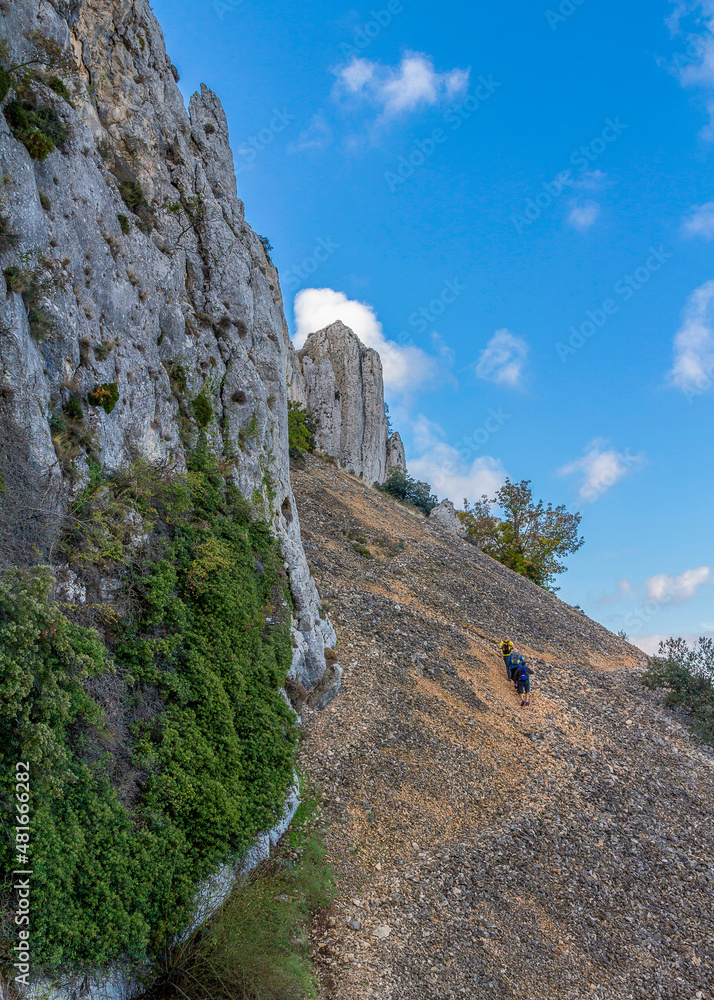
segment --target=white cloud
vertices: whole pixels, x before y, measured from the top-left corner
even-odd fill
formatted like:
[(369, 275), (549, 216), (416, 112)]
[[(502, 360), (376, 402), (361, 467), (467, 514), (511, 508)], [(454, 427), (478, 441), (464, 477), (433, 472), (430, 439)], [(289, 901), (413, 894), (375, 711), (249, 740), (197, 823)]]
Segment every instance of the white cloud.
[(508, 330), (504, 328), (495, 332), (482, 352), (475, 366), (475, 375), (484, 380), (516, 387), (520, 385), (523, 371), (528, 352), (528, 346), (525, 340), (513, 334)]
[(410, 456), (408, 464), (409, 472), (415, 479), (429, 482), (440, 499), (449, 497), (459, 508), (464, 498), (474, 501), (484, 494), (492, 495), (505, 483), (506, 473), (500, 460), (487, 456), (479, 456), (469, 463), (457, 448), (445, 441), (443, 428), (420, 414), (414, 425), (414, 441), (415, 459)]
[(346, 96), (368, 100), (381, 108), (382, 119), (392, 118), (424, 106), (435, 105), (443, 101), (453, 100), (465, 92), (468, 85), (470, 70), (456, 69), (443, 73), (436, 72), (432, 58), (420, 52), (406, 52), (397, 68), (355, 57), (346, 65), (333, 70), (338, 80), (334, 91), (336, 97)]
[(663, 633), (637, 636), (631, 637), (630, 641), (650, 656), (658, 654), (660, 642), (663, 642), (671, 638), (682, 638), (691, 646), (696, 645), (699, 638), (703, 636), (714, 638), (714, 632), (711, 626), (702, 625), (701, 630), (696, 632), (692, 631), (682, 631), (674, 633)]
[(604, 187), (607, 181), (607, 174), (599, 169), (591, 171), (586, 171), (579, 179), (572, 181), (572, 186), (580, 189), (596, 191)]
[(691, 237), (702, 237), (706, 239), (712, 239), (714, 236), (714, 202), (708, 202), (698, 206), (693, 206), (688, 217), (683, 221), (682, 228), (684, 234)]
[(603, 439), (594, 439), (588, 447), (584, 456), (562, 467), (559, 471), (560, 475), (582, 474), (582, 481), (579, 488), (579, 498), (585, 502), (594, 502), (618, 481), (630, 472), (643, 465), (647, 459), (644, 453), (632, 454), (628, 451), (621, 453), (612, 448), (605, 448), (607, 442)]
[(591, 228), (600, 216), (600, 204), (591, 200), (583, 203), (572, 202), (570, 211), (568, 217), (568, 223), (580, 231), (584, 232)]
[(414, 345), (401, 345), (394, 341), (387, 340), (373, 307), (366, 303), (349, 299), (345, 293), (328, 288), (310, 288), (299, 291), (295, 297), (294, 308), (296, 331), (294, 340), (296, 348), (300, 349), (311, 332), (318, 331), (339, 320), (353, 331), (365, 346), (375, 349), (382, 360), (385, 388), (403, 392), (412, 390), (435, 378), (439, 368), (439, 358), (429, 355)]
[(312, 118), (307, 128), (302, 131), (295, 142), (288, 145), (287, 152), (292, 153), (314, 150), (322, 150), (332, 142), (333, 132), (322, 111), (318, 111)]
[(686, 393), (705, 391), (711, 387), (714, 374), (714, 280), (710, 280), (693, 292), (689, 299), (684, 311), (682, 324), (674, 339), (674, 363), (670, 373), (670, 378), (673, 385)]
[(634, 590), (630, 581), (626, 578), (621, 578), (616, 581), (616, 589), (614, 593), (607, 593), (598, 598), (596, 604), (602, 605), (616, 601), (628, 600), (634, 598)]
[[(673, 63), (673, 69), (682, 87), (697, 87), (711, 91), (714, 86), (714, 0), (688, 0), (688, 2), (676, 2), (674, 11), (666, 21), (673, 36), (681, 36), (686, 42), (685, 50), (676, 56)], [(710, 122), (702, 131), (702, 136), (708, 141), (714, 140), (714, 99), (708, 99), (707, 110), (710, 116)]]
[(645, 582), (647, 597), (661, 602), (678, 603), (691, 599), (702, 585), (709, 583), (712, 579), (712, 572), (709, 566), (702, 566), (695, 569), (687, 570), (675, 577), (671, 577), (665, 574), (658, 574), (648, 578)]

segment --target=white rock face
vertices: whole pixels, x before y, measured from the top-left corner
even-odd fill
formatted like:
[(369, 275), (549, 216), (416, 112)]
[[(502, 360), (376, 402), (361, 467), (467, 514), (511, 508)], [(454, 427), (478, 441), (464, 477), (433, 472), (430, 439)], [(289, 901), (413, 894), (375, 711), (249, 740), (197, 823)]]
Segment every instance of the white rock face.
[(388, 439), (387, 443), (386, 462), (386, 478), (396, 468), (401, 468), (406, 470), (406, 463), (404, 446), (401, 438), (399, 432), (394, 432)]
[(435, 508), (430, 512), (429, 519), (435, 521), (439, 524), (446, 530), (462, 537), (466, 535), (466, 531), (457, 516), (453, 503), (449, 500), (445, 499)]
[[(0, 293), (0, 471), (5, 490), (0, 494), (0, 564), (23, 562), (35, 546), (48, 557), (66, 502), (87, 478), (86, 448), (73, 459), (76, 473), (57, 460), (51, 427), (72, 395), (80, 401), (98, 459), (111, 470), (139, 457), (180, 470), (199, 437), (191, 402), (205, 391), (213, 414), (205, 429), (210, 448), (231, 460), (232, 473), (243, 494), (261, 508), (282, 543), (294, 601), (297, 633), (293, 673), (309, 689), (325, 672), (324, 646), (336, 640), (330, 623), (319, 616), (319, 598), (305, 559), (289, 477), (286, 380), (296, 364), (287, 333), (277, 273), (246, 219), (237, 191), (225, 115), (218, 97), (203, 85), (186, 110), (165, 51), (162, 33), (147, 0), (50, 0), (13, 0), (0, 19), (0, 31), (9, 40), (11, 65), (32, 58), (27, 34), (36, 30), (75, 52), (80, 90), (73, 107), (41, 83), (34, 84), (39, 102), (51, 105), (73, 132), (69, 142), (42, 162), (32, 159), (0, 115), (0, 179), (0, 210), (20, 244), (0, 251), (0, 270), (13, 265), (41, 271), (47, 259), (61, 279), (40, 302), (53, 327), (43, 340), (34, 339), (20, 292)], [(102, 384), (116, 384), (119, 399), (110, 414), (88, 402), (88, 392)], [(142, 204), (126, 204), (127, 182), (138, 186)]]
[[(0, 287), (0, 566), (50, 557), (66, 504), (88, 479), (87, 447), (60, 462), (57, 420), (71, 397), (79, 400), (97, 459), (110, 470), (140, 458), (181, 471), (200, 436), (191, 403), (202, 393), (209, 399), (211, 415), (204, 429), (209, 447), (228, 462), (237, 485), (281, 541), (295, 609), (292, 676), (311, 690), (325, 674), (325, 645), (335, 646), (332, 624), (319, 613), (320, 600), (305, 557), (289, 474), (286, 382), (297, 363), (287, 332), (277, 272), (246, 220), (237, 192), (225, 114), (217, 96), (203, 85), (186, 110), (165, 50), (161, 30), (146, 0), (11, 0), (0, 15), (0, 37), (8, 39), (11, 66), (34, 58), (28, 35), (35, 31), (75, 54), (78, 91), (72, 106), (40, 82), (32, 85), (39, 104), (50, 105), (71, 129), (71, 139), (41, 162), (31, 159), (0, 113), (0, 212), (18, 243), (0, 242), (0, 272), (9, 266), (58, 278), (38, 302), (52, 324), (43, 340), (33, 336), (26, 303), (19, 292)], [(126, 998), (132, 991), (131, 972), (118, 966), (97, 977), (34, 991), (34, 996)], [(293, 788), (277, 826), (262, 837), (245, 864), (255, 863), (286, 829), (298, 802)], [(116, 386), (118, 401), (110, 413), (90, 404), (88, 394), (103, 383)], [(233, 873), (217, 872), (214, 896), (220, 897)], [(82, 586), (68, 577), (60, 583), (78, 600)]]
[(338, 320), (323, 330), (311, 333), (298, 355), (300, 373), (294, 375), (293, 398), (303, 401), (316, 424), (318, 449), (334, 457), (341, 466), (370, 483), (385, 481), (387, 466), (387, 421), (384, 406), (384, 393), (381, 361), (377, 352), (364, 346), (356, 335)]

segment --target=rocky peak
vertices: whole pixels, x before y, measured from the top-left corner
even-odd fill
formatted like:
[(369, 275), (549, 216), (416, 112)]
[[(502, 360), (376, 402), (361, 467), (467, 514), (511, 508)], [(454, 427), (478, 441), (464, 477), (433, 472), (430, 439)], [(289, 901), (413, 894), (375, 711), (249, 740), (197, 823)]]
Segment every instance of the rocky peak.
[(406, 469), (406, 463), (404, 446), (401, 438), (399, 432), (394, 432), (388, 439), (387, 443), (386, 470), (387, 478), (394, 469), (399, 468)]
[(322, 330), (311, 333), (297, 356), (298, 371), (293, 382), (294, 396), (304, 402), (317, 427), (316, 439), (319, 450), (333, 456), (341, 466), (369, 482), (383, 482), (387, 474), (387, 421), (385, 411), (382, 366), (378, 353), (373, 349), (365, 347), (354, 333), (339, 320)]

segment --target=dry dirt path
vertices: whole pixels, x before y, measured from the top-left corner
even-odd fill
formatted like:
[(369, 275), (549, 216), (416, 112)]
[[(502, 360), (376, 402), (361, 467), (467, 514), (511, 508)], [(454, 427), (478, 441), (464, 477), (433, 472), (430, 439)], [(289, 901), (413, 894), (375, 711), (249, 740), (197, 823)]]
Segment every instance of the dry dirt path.
[[(323, 794), (330, 823), (327, 845), (342, 887), (339, 900), (314, 931), (324, 1000), (431, 1000), (466, 997), (553, 1000), (560, 998), (714, 1000), (714, 829), (714, 754), (693, 742), (685, 726), (637, 683), (642, 656), (628, 644), (445, 532), (330, 466), (311, 459), (293, 477), (306, 549), (338, 634), (344, 677), (341, 695), (322, 713), (307, 712), (302, 766)], [(531, 708), (520, 709), (495, 643), (505, 629), (536, 666)], [(373, 558), (362, 556), (354, 545), (367, 547)]]

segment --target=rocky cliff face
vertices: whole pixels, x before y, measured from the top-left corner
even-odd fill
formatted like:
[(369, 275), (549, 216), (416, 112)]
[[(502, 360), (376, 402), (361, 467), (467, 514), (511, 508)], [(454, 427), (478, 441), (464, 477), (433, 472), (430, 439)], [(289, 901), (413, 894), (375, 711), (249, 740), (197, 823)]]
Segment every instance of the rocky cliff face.
[[(6, 294), (0, 297), (0, 470), (2, 474), (0, 560), (7, 564), (51, 556), (65, 504), (87, 478), (89, 456), (111, 470), (140, 458), (181, 470), (202, 433), (212, 450), (229, 461), (236, 483), (281, 538), (295, 606), (295, 678), (310, 688), (325, 671), (324, 646), (335, 641), (331, 625), (319, 615), (319, 598), (304, 555), (289, 476), (286, 380), (292, 361), (277, 272), (245, 217), (237, 192), (225, 115), (218, 97), (203, 85), (186, 112), (158, 24), (146, 0), (54, 0), (39, 5), (33, 0), (12, 0), (0, 13), (0, 35), (9, 42), (8, 66), (39, 58), (23, 99), (36, 108), (49, 108), (69, 134), (44, 160), (34, 159), (0, 114), (0, 266), (6, 274)], [(75, 58), (66, 78), (72, 101), (48, 86), (47, 43), (47, 39)], [(379, 422), (370, 425), (371, 443), (383, 445)], [(373, 381), (382, 385), (378, 359), (372, 361)], [(351, 403), (357, 420), (358, 398)]]
[(392, 435), (389, 448), (381, 361), (377, 352), (364, 346), (356, 335), (341, 322), (337, 321), (324, 329), (311, 334), (297, 355), (291, 390), (294, 398), (303, 402), (317, 427), (316, 438), (319, 450), (334, 457), (342, 467), (368, 482), (383, 482), (395, 464), (405, 465), (403, 445), (398, 435)]
[(404, 446), (401, 438), (399, 432), (394, 432), (388, 439), (387, 443), (386, 470), (387, 477), (396, 468), (406, 469), (406, 463)]

